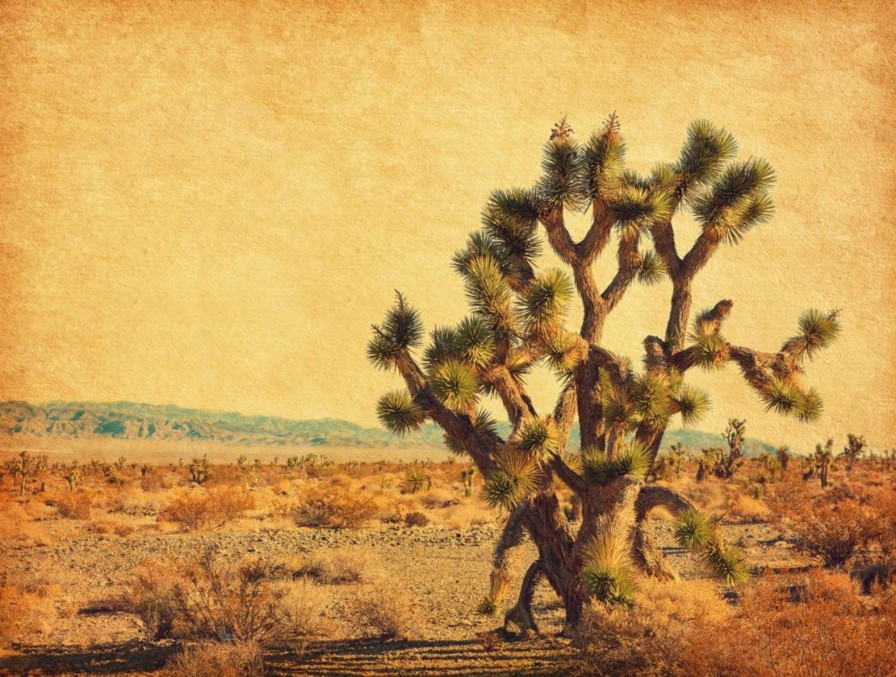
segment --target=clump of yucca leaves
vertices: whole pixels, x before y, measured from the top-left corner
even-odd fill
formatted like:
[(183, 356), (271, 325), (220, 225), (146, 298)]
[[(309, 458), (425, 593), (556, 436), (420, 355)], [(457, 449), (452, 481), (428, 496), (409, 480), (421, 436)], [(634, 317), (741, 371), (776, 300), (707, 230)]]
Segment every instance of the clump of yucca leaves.
[(629, 552), (630, 548), (627, 536), (611, 516), (605, 516), (599, 519), (597, 535), (586, 546), (583, 557), (585, 564), (582, 575), (585, 584), (595, 598), (608, 605), (618, 605), (633, 606), (636, 589)]
[(702, 513), (694, 509), (683, 511), (676, 521), (674, 531), (676, 539), (681, 546), (698, 555), (703, 565), (710, 573), (726, 582), (729, 586), (736, 586), (745, 582), (749, 577), (749, 567), (743, 554), (736, 548), (725, 543), (717, 531), (717, 523)]
[(595, 449), (584, 449), (581, 458), (581, 462), (585, 476), (592, 482), (596, 484), (606, 484), (618, 477), (629, 475), (638, 479), (644, 479), (650, 469), (651, 460), (649, 451), (636, 441), (632, 441), (622, 444), (623, 448), (612, 456)]

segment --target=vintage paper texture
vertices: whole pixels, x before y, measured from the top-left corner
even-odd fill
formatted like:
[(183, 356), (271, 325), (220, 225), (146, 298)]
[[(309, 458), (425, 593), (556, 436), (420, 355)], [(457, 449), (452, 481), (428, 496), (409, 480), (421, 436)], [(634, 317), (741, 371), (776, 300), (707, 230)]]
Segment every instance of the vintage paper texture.
[[(856, 3), (738, 2), (40, 2), (8, 1), (0, 6), (0, 224), (1, 400), (137, 400), (305, 418), (333, 416), (373, 425), (375, 397), (395, 383), (366, 364), (363, 351), (369, 330), (400, 288), (419, 307), (429, 327), (458, 320), (464, 311), (461, 283), (449, 270), (450, 255), (477, 226), (479, 210), (492, 188), (532, 184), (550, 127), (564, 114), (583, 137), (616, 110), (636, 169), (675, 159), (689, 121), (705, 117), (735, 133), (743, 156), (763, 155), (778, 171), (775, 220), (719, 254), (697, 282), (695, 308), (729, 297), (736, 304), (725, 333), (760, 349), (777, 349), (806, 307), (841, 308), (845, 334), (810, 367), (809, 378), (826, 399), (822, 421), (808, 426), (767, 414), (733, 369), (696, 379), (713, 394), (714, 411), (700, 427), (720, 431), (728, 417), (748, 418), (751, 435), (805, 450), (829, 435), (864, 434), (876, 447), (894, 443), (893, 395), (896, 390), (894, 279), (894, 5), (889, 2)], [(605, 344), (634, 356), (644, 335), (661, 331), (670, 288), (634, 289), (606, 328)], [(538, 373), (531, 382), (537, 405), (548, 408), (553, 392), (550, 376)], [(608, 276), (612, 260), (597, 267)]]

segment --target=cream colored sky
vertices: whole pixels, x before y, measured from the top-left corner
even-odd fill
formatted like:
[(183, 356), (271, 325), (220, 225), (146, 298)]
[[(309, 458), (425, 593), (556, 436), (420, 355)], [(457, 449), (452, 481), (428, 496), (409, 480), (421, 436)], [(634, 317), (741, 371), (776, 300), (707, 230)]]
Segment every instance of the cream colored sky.
[[(449, 256), (478, 224), (479, 209), (492, 188), (528, 185), (537, 178), (541, 146), (554, 122), (564, 113), (583, 137), (616, 110), (636, 169), (675, 157), (689, 121), (704, 116), (736, 134), (744, 156), (763, 155), (778, 169), (777, 218), (717, 256), (696, 284), (697, 307), (730, 297), (736, 303), (726, 333), (734, 342), (777, 349), (805, 307), (843, 308), (844, 337), (809, 368), (827, 406), (822, 422), (808, 426), (765, 414), (734, 370), (696, 379), (713, 394), (714, 411), (700, 428), (720, 431), (729, 416), (747, 417), (750, 434), (804, 448), (829, 434), (864, 433), (874, 444), (895, 444), (894, 190), (893, 5), (802, 8), (796, 3), (686, 3), (367, 3), (348, 9), (336, 3), (5, 3), (0, 11), (0, 193), (3, 330), (0, 334), (0, 399), (140, 400), (303, 418), (335, 416), (373, 425), (376, 396), (396, 383), (368, 366), (363, 355), (370, 323), (379, 320), (396, 287), (408, 294), (430, 325), (458, 320), (464, 311), (461, 285), (449, 270)], [(643, 335), (663, 331), (669, 286), (632, 290), (604, 336), (610, 349), (635, 355)], [(531, 380), (537, 405), (550, 405), (550, 379), (540, 373)]]

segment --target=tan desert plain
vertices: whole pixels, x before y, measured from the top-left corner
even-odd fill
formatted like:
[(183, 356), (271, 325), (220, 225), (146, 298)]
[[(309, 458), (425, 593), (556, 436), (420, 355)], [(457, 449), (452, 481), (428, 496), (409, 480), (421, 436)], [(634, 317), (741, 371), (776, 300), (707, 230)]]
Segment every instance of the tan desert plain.
[(633, 675), (885, 676), (896, 674), (896, 469), (894, 261), (894, 10), (890, 3), (546, 2), (222, 2), (10, 1), (0, 6), (0, 566), (0, 674), (21, 675)]

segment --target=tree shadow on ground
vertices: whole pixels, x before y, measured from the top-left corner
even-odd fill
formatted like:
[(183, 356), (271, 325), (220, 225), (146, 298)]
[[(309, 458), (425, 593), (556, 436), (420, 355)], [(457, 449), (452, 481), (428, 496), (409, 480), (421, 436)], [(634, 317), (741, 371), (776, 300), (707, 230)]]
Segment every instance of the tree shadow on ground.
[(133, 641), (124, 643), (93, 645), (89, 647), (22, 645), (16, 647), (17, 654), (0, 657), (0, 675), (24, 675), (33, 674), (50, 675), (73, 674), (98, 675), (112, 675), (150, 672), (161, 669), (165, 663), (179, 649), (174, 642), (156, 643)]
[[(451, 677), (490, 677), (519, 675), (545, 677), (569, 674), (572, 651), (567, 641), (550, 638), (538, 638), (529, 641), (509, 642), (486, 637), (482, 639), (397, 641), (353, 640), (309, 642), (297, 647), (276, 647), (265, 651), (265, 661), (271, 675), (303, 675), (307, 677), (375, 677), (399, 674), (405, 677), (436, 675)], [(177, 643), (126, 642), (128, 643), (95, 645), (87, 648), (31, 645), (17, 647), (17, 654), (0, 657), (0, 675), (136, 675), (157, 672), (180, 649)]]

